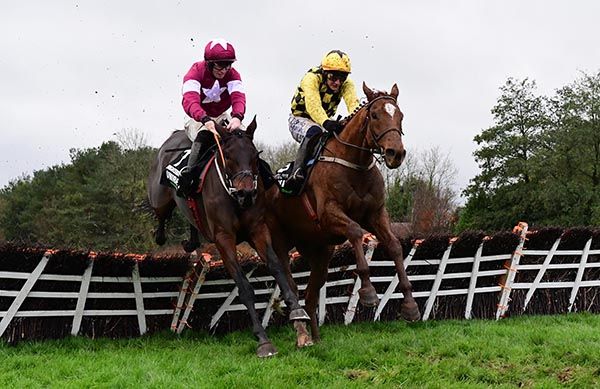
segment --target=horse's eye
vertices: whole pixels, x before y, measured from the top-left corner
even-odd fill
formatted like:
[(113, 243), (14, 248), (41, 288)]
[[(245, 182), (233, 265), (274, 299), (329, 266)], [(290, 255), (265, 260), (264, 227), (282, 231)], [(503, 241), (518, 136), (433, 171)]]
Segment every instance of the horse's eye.
[(378, 117), (376, 113), (374, 111), (371, 116), (372, 116), (373, 119), (378, 119)]

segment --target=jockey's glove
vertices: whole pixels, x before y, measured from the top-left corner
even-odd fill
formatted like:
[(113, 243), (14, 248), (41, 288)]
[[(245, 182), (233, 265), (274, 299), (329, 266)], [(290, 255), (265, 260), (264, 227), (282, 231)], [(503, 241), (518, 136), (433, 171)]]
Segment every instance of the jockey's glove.
[(343, 124), (338, 121), (330, 120), (326, 120), (323, 124), (323, 126), (327, 131), (331, 133), (335, 133), (339, 134), (343, 129), (344, 128)]

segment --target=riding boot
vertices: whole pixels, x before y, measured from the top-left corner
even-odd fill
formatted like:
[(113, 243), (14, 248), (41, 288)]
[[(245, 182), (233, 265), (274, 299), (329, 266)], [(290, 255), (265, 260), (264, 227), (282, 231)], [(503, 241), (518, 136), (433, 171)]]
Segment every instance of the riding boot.
[(287, 180), (285, 186), (292, 187), (300, 184), (304, 181), (305, 177), (306, 161), (309, 155), (312, 148), (312, 145), (308, 136), (303, 139), (303, 140), (299, 149), (297, 153), (296, 159), (293, 164), (293, 172)]
[(177, 194), (183, 197), (188, 197), (194, 193), (195, 187), (197, 183), (194, 176), (194, 168), (197, 166), (200, 153), (203, 144), (201, 138), (201, 131), (197, 136), (195, 140), (192, 144), (190, 153), (188, 159), (188, 163), (186, 167), (182, 169), (180, 177), (179, 177)]

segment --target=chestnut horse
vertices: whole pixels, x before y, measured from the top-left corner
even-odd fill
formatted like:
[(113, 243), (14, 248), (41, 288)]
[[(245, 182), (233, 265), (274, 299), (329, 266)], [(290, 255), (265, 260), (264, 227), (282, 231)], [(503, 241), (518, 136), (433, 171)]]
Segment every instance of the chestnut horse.
[(400, 242), (392, 233), (388, 213), (385, 208), (384, 181), (381, 173), (375, 165), (374, 153), (381, 153), (388, 169), (400, 167), (406, 155), (402, 140), (402, 124), (403, 114), (397, 104), (398, 89), (395, 84), (389, 93), (371, 90), (363, 82), (363, 89), (368, 102), (346, 119), (346, 124), (342, 132), (326, 142), (323, 152), (314, 167), (301, 196), (291, 197), (284, 195), (276, 188), (271, 188), (267, 193), (269, 212), (267, 219), (272, 234), (275, 249), (287, 268), (291, 285), (298, 290), (290, 276), (287, 252), (295, 246), (302, 256), (309, 260), (311, 271), (305, 297), (305, 308), (311, 319), (311, 331), (315, 342), (320, 338), (316, 313), (320, 289), (326, 281), (329, 262), (335, 245), (348, 240), (353, 246), (357, 263), (357, 272), (362, 284), (359, 294), (361, 303), (366, 306), (375, 306), (379, 302), (377, 293), (369, 278), (369, 269), (363, 250), (363, 228), (376, 236), (380, 244), (394, 261), (404, 299), (401, 308), (401, 316), (408, 321), (420, 320), (419, 309), (412, 295), (412, 288), (403, 265), (403, 251)]
[[(264, 357), (275, 355), (277, 351), (267, 336), (255, 309), (255, 293), (237, 260), (236, 244), (245, 240), (253, 246), (262, 260), (266, 262), (282, 293), (285, 301), (290, 310), (289, 319), (297, 326), (305, 326), (304, 320), (310, 319), (299, 304), (297, 295), (290, 285), (284, 268), (273, 250), (270, 233), (265, 222), (265, 188), (259, 174), (259, 154), (252, 141), (257, 122), (254, 119), (245, 132), (240, 130), (229, 133), (221, 125), (216, 126), (221, 138), (222, 156), (216, 149), (214, 161), (205, 175), (202, 193), (187, 200), (177, 196), (175, 189), (160, 184), (160, 179), (165, 167), (179, 156), (169, 151), (187, 148), (192, 145), (184, 131), (175, 131), (160, 148), (152, 166), (148, 180), (148, 195), (150, 203), (159, 221), (156, 237), (157, 243), (161, 244), (165, 242), (164, 230), (165, 222), (176, 205), (193, 226), (204, 233), (207, 239), (214, 241), (221, 255), (225, 267), (237, 285), (241, 302), (246, 306), (252, 321), (254, 334), (258, 340), (257, 356)], [(197, 231), (192, 227), (192, 240)], [(306, 339), (299, 339), (304, 344), (311, 341)]]

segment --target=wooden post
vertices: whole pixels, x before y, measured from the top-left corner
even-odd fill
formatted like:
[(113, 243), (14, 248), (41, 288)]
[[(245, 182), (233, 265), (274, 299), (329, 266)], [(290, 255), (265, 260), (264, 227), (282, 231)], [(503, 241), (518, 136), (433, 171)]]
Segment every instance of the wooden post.
[(134, 266), (132, 270), (132, 283), (133, 283), (137, 314), (139, 329), (141, 335), (145, 334), (147, 330), (143, 298), (139, 270), (138, 262), (136, 261)]
[[(211, 329), (217, 324), (219, 320), (222, 316), (227, 310), (233, 301), (238, 295), (239, 291), (236, 285), (232, 291), (218, 310), (212, 318), (209, 328)], [(247, 273), (246, 277), (249, 278), (256, 268)]]
[(472, 308), (477, 280), (482, 253), (483, 246), (484, 242), (482, 241), (475, 255), (473, 264), (472, 269), (469, 287), (467, 297), (465, 312), (465, 319), (471, 319), (472, 315)]
[(508, 267), (504, 285), (501, 285), (502, 289), (502, 293), (497, 307), (496, 320), (499, 320), (505, 314), (508, 309), (508, 304), (510, 300), (510, 295), (512, 284), (514, 281), (522, 253), (527, 234), (528, 226), (526, 222), (520, 222), (518, 226), (514, 229), (521, 232), (520, 240), (515, 250), (512, 255), (510, 264), (508, 264)]
[(0, 322), (0, 336), (2, 336), (23, 302), (35, 284), (46, 266), (51, 256), (51, 252), (46, 252), (34, 270), (30, 275), (18, 294), (13, 301), (5, 315)]
[(267, 306), (265, 310), (262, 322), (263, 327), (266, 328), (268, 327), (268, 324), (274, 309), (273, 308), (276, 299), (278, 299), (280, 295), (280, 290), (279, 285), (276, 285), (274, 290), (270, 298)]
[(326, 303), (327, 295), (327, 283), (325, 283), (322, 287), (319, 292), (319, 299), (318, 316), (319, 324), (320, 326), (324, 324), (326, 316), (327, 307)]
[(579, 267), (569, 301), (568, 312), (571, 312), (580, 286), (582, 281), (583, 275), (585, 270), (590, 249), (592, 241), (591, 237), (586, 243), (581, 257)]
[(172, 320), (170, 328), (172, 332), (177, 332), (177, 324), (179, 323), (179, 319), (185, 299), (188, 293), (188, 291), (190, 280), (194, 273), (194, 268), (196, 264), (194, 263), (191, 268), (187, 271), (182, 283), (178, 296), (175, 308), (174, 308)]
[(199, 291), (205, 280), (206, 275), (210, 267), (209, 263), (203, 260), (202, 261), (202, 270), (196, 281), (194, 288), (191, 294), (188, 298), (185, 304), (185, 300), (180, 303), (186, 305), (186, 307), (182, 318), (179, 322), (177, 329), (177, 334), (181, 334), (187, 323), (188, 318), (199, 293)]
[(555, 242), (546, 257), (532, 284), (526, 295), (522, 311), (524, 312), (526, 310), (527, 306), (536, 290), (539, 286), (542, 279), (557, 249), (561, 239), (560, 240), (560, 236)]
[(89, 256), (89, 263), (83, 274), (81, 282), (79, 294), (76, 307), (72, 325), (71, 335), (78, 336), (81, 324), (86, 301), (88, 294), (92, 271), (93, 269), (94, 261), (92, 256)]
[(440, 265), (439, 265), (435, 280), (431, 290), (427, 301), (422, 319), (424, 321), (428, 320), (429, 317), (433, 308), (437, 293), (441, 284), (450, 253), (453, 245), (453, 241), (451, 241), (448, 246), (441, 259)]
[[(399, 280), (397, 272), (396, 272), (390, 284), (386, 290), (378, 306), (375, 314), (374, 321), (378, 321), (383, 310), (389, 300), (399, 284)], [(412, 248), (408, 255), (403, 262), (405, 270), (407, 269), (418, 247), (418, 243), (415, 243)]]

